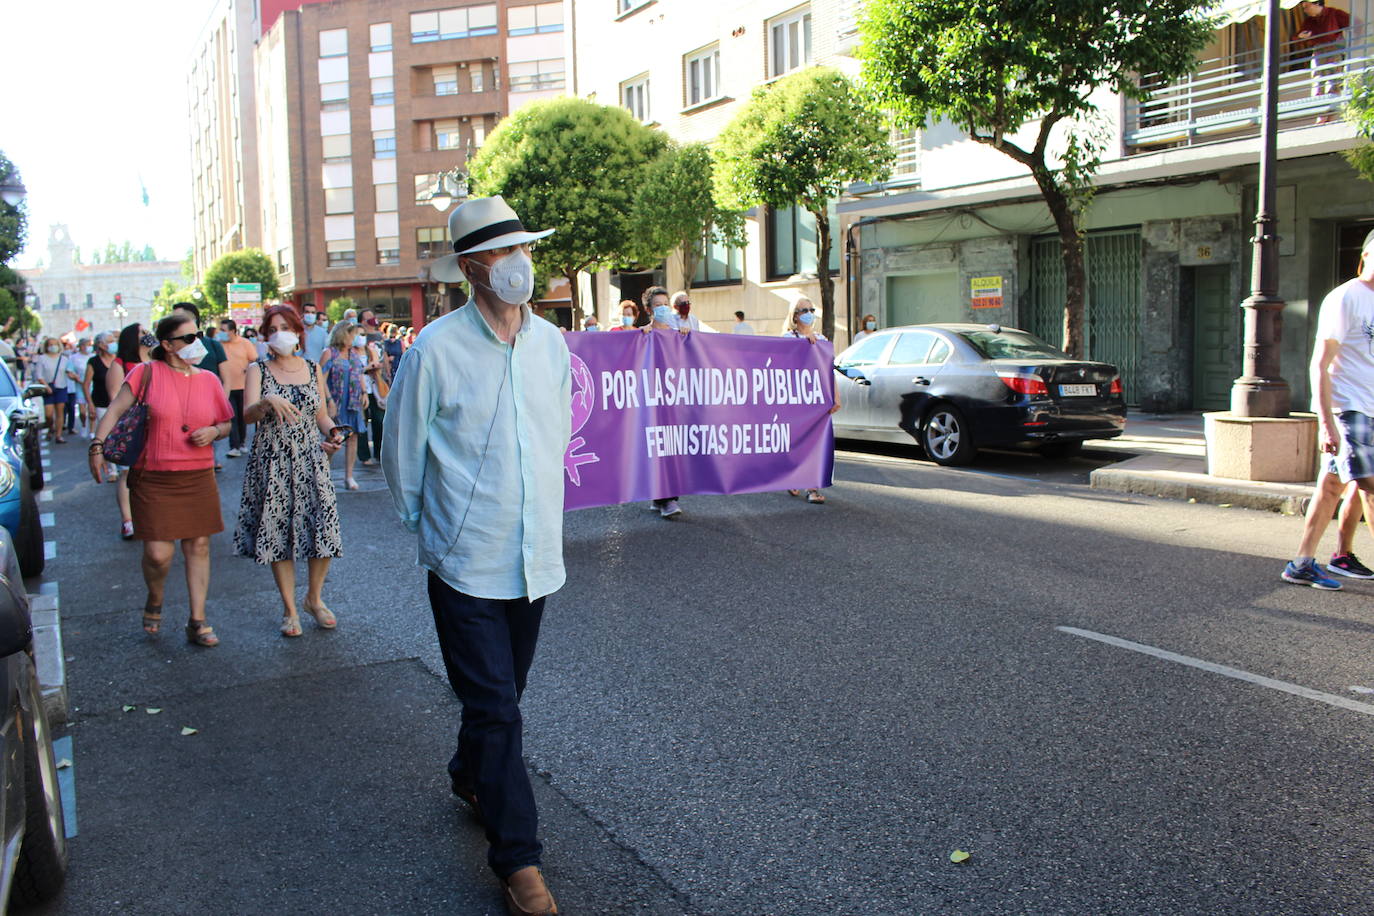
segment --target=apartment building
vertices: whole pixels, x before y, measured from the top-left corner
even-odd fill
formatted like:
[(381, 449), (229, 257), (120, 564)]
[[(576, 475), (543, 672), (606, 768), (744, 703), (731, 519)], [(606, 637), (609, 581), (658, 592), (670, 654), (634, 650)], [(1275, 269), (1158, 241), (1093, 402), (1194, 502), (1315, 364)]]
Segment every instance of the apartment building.
[[(1265, 3), (1223, 0), (1224, 21), (1190, 77), (1171, 84), (1142, 74), (1154, 97), (1142, 103), (1105, 93), (1096, 101), (1111, 125), (1112, 147), (1097, 176), (1098, 194), (1083, 217), (1088, 261), (1087, 353), (1122, 367), (1128, 402), (1151, 410), (1224, 409), (1241, 366), (1243, 332), (1240, 303), (1249, 293), (1253, 220), (1256, 208), (1260, 85)], [(947, 124), (932, 124), (914, 136), (918, 184), (907, 188), (861, 189), (838, 207), (857, 254), (848, 277), (849, 314), (874, 313), (883, 326), (929, 321), (968, 320), (1023, 326), (1054, 342), (1060, 339), (1064, 285), (1059, 243), (1047, 211), (1024, 168)], [(1293, 391), (1293, 409), (1306, 410), (1310, 398), (1307, 370), (1316, 311), (1327, 290), (1353, 275), (1361, 241), (1374, 224), (1374, 186), (1359, 179), (1339, 154), (1360, 142), (1340, 116), (1354, 78), (1370, 61), (1374, 4), (1367, 0), (1330, 0), (1327, 5), (1351, 13), (1338, 60), (1318, 61), (1299, 43), (1285, 40), (1280, 57), (1278, 204), (1281, 296), (1285, 299), (1282, 372)], [(1280, 35), (1293, 36), (1301, 26), (1297, 0), (1284, 0)], [(998, 306), (972, 293), (992, 281), (1004, 291)]]
[(261, 188), (262, 248), (275, 258), (285, 300), (326, 304), (343, 296), (386, 317), (418, 326), (448, 305), (444, 289), (428, 281), (428, 261), (451, 252), (446, 211), (431, 204), (442, 174), (462, 169), (502, 117), (525, 103), (564, 92), (564, 22), (562, 2), (499, 1), (458, 6), (430, 0), (336, 0), (328, 3), (278, 3), (267, 10), (253, 59), (258, 130), (256, 152)]
[[(853, 1), (821, 0), (798, 4), (789, 0), (747, 0), (737, 3), (703, 3), (686, 0), (572, 0), (574, 93), (602, 103), (623, 105), (642, 121), (683, 142), (712, 142), (759, 85), (811, 65), (831, 65), (851, 74), (857, 73)], [(779, 333), (791, 303), (804, 294), (819, 304), (814, 217), (794, 206), (780, 211), (765, 207), (749, 214), (746, 227), (748, 244), (742, 250), (710, 245), (692, 280), (694, 315), (719, 330), (727, 330), (734, 322), (733, 312), (741, 309), (760, 332)], [(595, 300), (603, 322), (618, 317), (617, 303), (656, 283), (675, 290), (685, 284), (676, 258), (670, 258), (661, 269), (643, 274), (603, 273), (594, 279)], [(917, 161), (910, 137), (897, 135), (899, 160), (891, 187), (915, 181)], [(838, 233), (826, 268), (839, 275), (842, 238)], [(837, 314), (837, 328), (847, 336), (845, 313)]]
[(223, 253), (260, 245), (260, 203), (256, 157), (256, 119), (254, 103), (253, 48), (260, 30), (259, 3), (254, 0), (217, 0), (199, 39), (190, 63), (187, 84), (191, 132), (192, 196), (194, 220), (193, 262), (199, 276)]
[(70, 333), (90, 337), (96, 332), (116, 330), (130, 323), (150, 324), (153, 298), (167, 280), (182, 283), (181, 264), (176, 261), (153, 261), (84, 265), (76, 262), (76, 246), (64, 224), (50, 226), (45, 267), (19, 270), (29, 290), (28, 305), (40, 319), (42, 336), (62, 336)]

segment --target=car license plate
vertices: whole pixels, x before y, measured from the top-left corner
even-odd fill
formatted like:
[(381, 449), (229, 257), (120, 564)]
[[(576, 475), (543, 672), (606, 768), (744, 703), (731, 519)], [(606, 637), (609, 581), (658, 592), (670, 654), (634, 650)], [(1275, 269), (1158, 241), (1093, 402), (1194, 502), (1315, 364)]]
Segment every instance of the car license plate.
[(1059, 386), (1060, 395), (1066, 397), (1093, 396), (1097, 396), (1097, 386), (1092, 384), (1067, 384)]

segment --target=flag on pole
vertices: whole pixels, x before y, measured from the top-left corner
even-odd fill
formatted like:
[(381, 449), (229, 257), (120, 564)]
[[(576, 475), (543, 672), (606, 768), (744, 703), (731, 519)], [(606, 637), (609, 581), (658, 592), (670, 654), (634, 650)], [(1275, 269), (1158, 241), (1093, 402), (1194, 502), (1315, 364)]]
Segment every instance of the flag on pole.
[(141, 192), (142, 202), (145, 207), (149, 207), (149, 195), (142, 177), (140, 173), (139, 178)]

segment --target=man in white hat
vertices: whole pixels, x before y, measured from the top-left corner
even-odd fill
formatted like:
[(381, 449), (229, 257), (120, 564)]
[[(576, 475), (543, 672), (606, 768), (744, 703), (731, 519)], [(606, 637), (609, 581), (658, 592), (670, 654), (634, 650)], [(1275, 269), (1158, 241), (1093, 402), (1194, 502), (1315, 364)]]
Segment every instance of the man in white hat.
[(383, 466), (399, 515), (419, 537), (419, 563), (428, 570), (428, 592), (449, 680), (463, 707), (456, 751), (448, 765), (453, 792), (468, 803), (487, 830), (489, 864), (505, 886), (508, 912), (521, 915), (558, 912), (542, 876), (535, 802), (522, 757), (522, 719), (518, 705), (535, 651), (545, 598), (566, 581), (562, 557), (563, 457), (571, 435), (570, 355), (557, 326), (534, 316), (527, 304), (535, 292), (529, 244), (553, 231), (529, 232), (501, 197), (467, 200), (449, 216), (455, 254), (434, 261), (431, 276), (444, 283), (470, 282), (472, 301), (423, 328), (402, 361), (388, 399), (384, 428)]
[[(1309, 506), (1296, 558), (1288, 563), (1280, 576), (1288, 582), (1334, 591), (1342, 587), (1315, 558), (1316, 549), (1346, 485), (1353, 480), (1365, 493), (1374, 492), (1374, 230), (1365, 237), (1356, 277), (1334, 288), (1323, 300), (1319, 309), (1311, 368), (1313, 391), (1312, 410), (1317, 414), (1320, 449), (1327, 457)], [(1341, 573), (1351, 575), (1350, 569), (1336, 566)]]

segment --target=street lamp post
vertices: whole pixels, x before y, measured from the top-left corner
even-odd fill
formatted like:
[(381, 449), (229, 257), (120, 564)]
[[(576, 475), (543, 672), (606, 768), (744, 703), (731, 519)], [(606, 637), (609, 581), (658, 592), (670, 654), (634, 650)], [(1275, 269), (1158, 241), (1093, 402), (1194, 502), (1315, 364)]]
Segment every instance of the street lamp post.
[(1291, 399), (1289, 386), (1280, 375), (1280, 350), (1284, 301), (1278, 294), (1278, 237), (1276, 233), (1277, 102), (1279, 27), (1279, 0), (1269, 0), (1265, 26), (1266, 36), (1261, 104), (1262, 114), (1261, 128), (1262, 144), (1259, 173), (1258, 202), (1253, 242), (1251, 295), (1243, 302), (1245, 332), (1243, 374), (1234, 381), (1231, 397), (1231, 413), (1239, 417), (1288, 417)]

